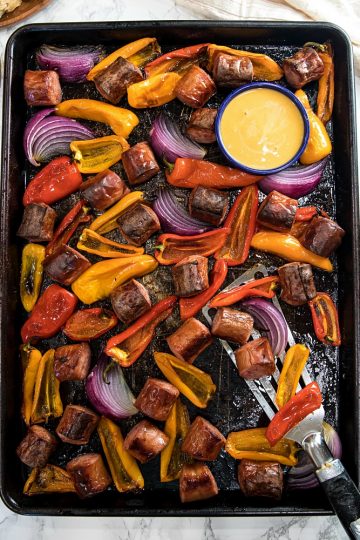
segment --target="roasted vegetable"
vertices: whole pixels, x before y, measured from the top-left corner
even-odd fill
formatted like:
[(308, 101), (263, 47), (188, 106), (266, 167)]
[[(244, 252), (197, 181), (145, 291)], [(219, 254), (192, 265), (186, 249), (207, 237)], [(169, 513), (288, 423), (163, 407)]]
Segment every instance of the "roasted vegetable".
[(121, 159), (122, 153), (128, 149), (129, 145), (123, 137), (114, 135), (88, 140), (70, 142), (70, 148), (73, 154), (73, 158), (80, 172), (85, 174), (98, 173), (110, 167), (116, 163)]
[(324, 64), (324, 72), (319, 81), (317, 100), (317, 105), (316, 114), (325, 125), (329, 121), (332, 115), (334, 100), (334, 72), (333, 51), (330, 43), (326, 43), (318, 53)]
[(31, 414), (31, 423), (39, 423), (46, 422), (51, 417), (60, 417), (63, 412), (63, 407), (59, 391), (60, 383), (55, 376), (54, 367), (54, 357), (55, 351), (54, 349), (50, 349), (42, 356), (37, 373), (34, 393), (33, 404)]
[(144, 252), (144, 248), (132, 246), (128, 244), (122, 244), (111, 240), (102, 236), (91, 229), (85, 228), (82, 233), (77, 244), (77, 248), (86, 252), (97, 255), (103, 258), (120, 258), (131, 257), (135, 255), (142, 255)]
[(308, 302), (311, 312), (315, 332), (318, 339), (325, 344), (335, 346), (340, 346), (341, 342), (341, 337), (337, 310), (330, 296), (325, 293), (321, 292), (317, 293), (316, 297)]
[(176, 97), (175, 92), (175, 88), (178, 82), (182, 78), (176, 73), (171, 72), (160, 74), (140, 82), (130, 85), (127, 90), (128, 101), (130, 106), (134, 108), (148, 108), (157, 107), (171, 101)]
[(22, 415), (27, 426), (30, 424), (31, 413), (33, 405), (34, 393), (37, 376), (38, 371), (42, 357), (41, 352), (35, 348), (29, 345), (21, 346), (21, 354), (23, 361), (23, 367), (24, 371), (23, 380), (23, 392)]
[(95, 339), (99, 337), (117, 325), (118, 319), (112, 311), (102, 308), (94, 308), (90, 309), (84, 309), (76, 311), (67, 321), (63, 331), (69, 338), (75, 341), (87, 341)]
[(204, 57), (207, 49), (208, 43), (202, 43), (168, 52), (157, 58), (145, 66), (145, 73), (148, 78), (153, 77), (161, 73), (172, 72), (183, 74), (187, 71), (194, 65), (198, 64)]
[(275, 400), (279, 408), (283, 407), (295, 394), (300, 377), (307, 361), (310, 353), (309, 349), (302, 344), (296, 344), (289, 348), (286, 354), (281, 371)]
[(224, 291), (215, 296), (210, 302), (210, 307), (223, 307), (232, 305), (248, 297), (255, 296), (259, 296), (265, 298), (273, 298), (275, 295), (275, 291), (279, 278), (276, 276), (269, 276), (267, 277), (250, 281), (244, 284)]
[(49, 493), (74, 493), (75, 489), (73, 481), (70, 475), (63, 469), (57, 466), (48, 463), (44, 468), (37, 468), (33, 469), (24, 486), (23, 491), (24, 494), (30, 496), (37, 495), (41, 495)]
[(169, 437), (169, 441), (166, 447), (161, 453), (160, 470), (160, 478), (161, 482), (167, 482), (175, 480), (179, 478), (182, 467), (187, 463), (191, 462), (191, 458), (181, 451), (181, 446), (190, 426), (190, 421), (188, 411), (185, 405), (181, 402), (180, 398), (178, 398), (172, 408), (169, 416), (166, 421), (164, 429), (165, 434)]
[(117, 220), (121, 213), (127, 208), (137, 202), (143, 199), (144, 195), (143, 192), (138, 191), (134, 191), (124, 196), (119, 202), (118, 202), (104, 213), (94, 220), (91, 224), (89, 228), (93, 231), (97, 231), (98, 234), (105, 234), (109, 232), (118, 227)]
[(45, 248), (42, 246), (37, 244), (29, 243), (23, 248), (22, 255), (21, 269), (20, 286), (20, 295), (22, 303), (26, 311), (30, 312), (36, 303), (39, 295), (43, 274), (43, 270), (42, 263), (45, 257)]
[(91, 220), (91, 218), (88, 214), (89, 208), (85, 206), (85, 202), (81, 199), (64, 217), (54, 232), (53, 238), (46, 247), (45, 250), (47, 256), (51, 254), (59, 248), (62, 244), (66, 245), (81, 223), (85, 223)]

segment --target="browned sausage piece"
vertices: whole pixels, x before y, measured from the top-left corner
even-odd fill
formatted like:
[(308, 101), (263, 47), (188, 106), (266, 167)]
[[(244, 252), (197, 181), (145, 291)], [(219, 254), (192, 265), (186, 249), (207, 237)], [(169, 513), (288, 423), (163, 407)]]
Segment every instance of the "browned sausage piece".
[(54, 363), (54, 367), (55, 375), (59, 381), (65, 381), (84, 380), (87, 376), (89, 372), (91, 359), (91, 350), (89, 345), (86, 341), (81, 343), (61, 346), (55, 350)]
[(95, 85), (98, 91), (102, 96), (113, 104), (117, 104), (126, 93), (128, 86), (144, 79), (143, 78), (141, 71), (132, 63), (122, 57), (119, 57), (106, 68), (98, 73), (94, 78)]
[(235, 357), (239, 373), (243, 378), (251, 380), (258, 379), (265, 376), (271, 375), (275, 370), (275, 365), (274, 356), (267, 338), (259, 338), (247, 343), (235, 351)]
[(73, 479), (77, 494), (82, 498), (90, 497), (107, 489), (112, 482), (112, 480), (106, 468), (101, 455), (96, 453), (86, 453), (78, 456), (67, 463), (66, 469)]
[(55, 211), (49, 206), (44, 203), (32, 203), (26, 206), (25, 206), (21, 224), (17, 232), (17, 236), (24, 238), (32, 242), (47, 242), (52, 239), (54, 226), (57, 215)]
[(282, 232), (289, 232), (294, 222), (296, 211), (298, 207), (298, 201), (290, 198), (276, 191), (272, 191), (261, 204), (258, 210), (257, 217), (257, 221), (262, 225), (271, 229)]
[(159, 166), (152, 150), (147, 142), (139, 142), (126, 151), (122, 155), (122, 163), (126, 173), (128, 180), (131, 185), (137, 185), (145, 182), (155, 176), (160, 170)]
[(57, 250), (50, 255), (47, 256), (43, 262), (43, 266), (44, 270), (51, 279), (61, 284), (66, 286), (72, 283), (87, 269), (91, 266), (90, 261), (76, 250), (67, 245), (62, 244)]
[(306, 47), (296, 52), (292, 57), (284, 59), (283, 66), (284, 74), (287, 81), (291, 86), (298, 89), (301, 88), (310, 81), (317, 80), (323, 75), (324, 69), (324, 65), (322, 60), (316, 50), (311, 47)]
[(212, 337), (210, 332), (206, 326), (198, 320), (194, 318), (189, 318), (172, 334), (166, 338), (169, 348), (176, 357), (188, 362), (193, 363), (196, 358), (213, 342)]
[(252, 81), (253, 77), (253, 65), (249, 57), (239, 57), (230, 55), (219, 51), (214, 58), (213, 69), (212, 73), (215, 82), (218, 86), (232, 88), (236, 88), (244, 84)]
[(88, 178), (80, 187), (82, 197), (94, 208), (100, 210), (104, 210), (118, 201), (124, 196), (130, 192), (124, 181), (113, 171), (107, 169), (94, 176)]
[(98, 415), (88, 408), (80, 405), (67, 405), (58, 425), (56, 429), (56, 432), (60, 439), (64, 442), (76, 445), (82, 445), (88, 443), (92, 434), (98, 423), (99, 419)]
[(183, 259), (181, 261), (171, 268), (176, 295), (182, 297), (188, 297), (193, 296), (205, 290), (209, 287), (208, 274), (208, 260), (206, 257), (194, 255)]
[(30, 426), (26, 435), (17, 448), (16, 452), (20, 460), (26, 465), (33, 468), (36, 467), (43, 467), (46, 465), (51, 454), (56, 449), (57, 442), (55, 438), (51, 433), (41, 426), (35, 425)]
[(182, 469), (180, 474), (179, 483), (180, 498), (182, 503), (186, 503), (210, 498), (218, 494), (218, 487), (214, 477), (206, 464), (202, 463), (196, 462), (192, 464), (185, 464)]
[(139, 394), (134, 404), (136, 408), (151, 418), (160, 421), (165, 421), (169, 415), (172, 407), (179, 395), (179, 390), (171, 384), (162, 380), (154, 378), (149, 378), (146, 382)]
[(124, 440), (124, 449), (128, 451), (133, 457), (142, 463), (145, 463), (154, 458), (165, 448), (169, 441), (168, 436), (155, 426), (145, 419), (133, 427)]
[(142, 315), (151, 308), (151, 302), (149, 294), (146, 288), (140, 283), (134, 279), (131, 279), (130, 281), (120, 286), (113, 291), (110, 296), (112, 307), (119, 320), (126, 324), (129, 324)]
[(252, 496), (269, 497), (278, 500), (281, 498), (283, 487), (283, 472), (280, 464), (274, 462), (262, 461), (256, 461), (245, 459), (243, 459), (238, 466), (238, 481), (241, 489), (245, 496)]
[(212, 461), (216, 460), (222, 448), (224, 447), (226, 440), (225, 438), (216, 427), (202, 417), (201, 416), (197, 416), (191, 425), (183, 442), (181, 448), (183, 452), (200, 461)]
[(253, 318), (247, 313), (228, 307), (221, 307), (217, 309), (215, 317), (214, 317), (211, 330), (212, 334), (222, 339), (228, 340), (236, 343), (243, 344), (247, 342), (253, 329)]
[(281, 296), (282, 300), (290, 305), (297, 306), (305, 304), (309, 300), (313, 299), (317, 293), (314, 282), (314, 279), (311, 265), (306, 263), (293, 262), (284, 265), (278, 268), (278, 272), (282, 289)]
[(224, 220), (229, 207), (229, 196), (228, 194), (218, 190), (201, 186), (197, 186), (192, 191), (189, 198), (189, 211), (191, 216), (216, 226), (219, 226)]
[(194, 141), (203, 144), (208, 144), (212, 143), (216, 141), (215, 126), (215, 120), (217, 113), (217, 108), (201, 108), (193, 111), (190, 118), (186, 131), (187, 136)]
[(305, 248), (322, 257), (329, 257), (340, 245), (345, 232), (336, 222), (328, 218), (321, 216), (314, 216), (305, 229), (299, 240)]
[(155, 212), (147, 205), (140, 203), (136, 203), (122, 213), (117, 220), (118, 225), (121, 233), (128, 242), (133, 245), (140, 246), (146, 242), (151, 236), (161, 228), (159, 220)]
[(57, 72), (51, 70), (47, 71), (42, 71), (38, 70), (34, 71), (26, 69), (24, 79), (24, 94), (26, 102), (30, 106), (51, 106), (59, 104), (62, 99), (62, 92), (59, 77)]
[(210, 76), (201, 68), (198, 66), (194, 65), (178, 82), (175, 88), (175, 95), (181, 102), (193, 108), (202, 108), (205, 104), (216, 92), (216, 87), (214, 82)]

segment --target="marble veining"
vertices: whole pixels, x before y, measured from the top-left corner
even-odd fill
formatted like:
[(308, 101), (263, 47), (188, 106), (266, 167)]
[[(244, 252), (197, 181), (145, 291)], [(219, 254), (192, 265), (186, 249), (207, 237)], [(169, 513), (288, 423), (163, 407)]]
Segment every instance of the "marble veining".
[[(346, 540), (347, 537), (336, 517), (296, 517), (292, 516), (276, 517), (176, 518), (106, 518), (44, 517), (20, 516), (13, 513), (0, 501), (0, 540), (73, 540), (166, 540), (233, 540), (238, 539), (253, 540)], [(189, 10), (176, 6), (175, 0), (71, 0), (54, 0), (47, 8), (25, 21), (29, 23), (79, 21), (150, 20), (184, 20), (197, 19)], [(3, 55), (7, 40), (17, 26), (0, 30), (1, 60), (1, 70), (3, 67)]]

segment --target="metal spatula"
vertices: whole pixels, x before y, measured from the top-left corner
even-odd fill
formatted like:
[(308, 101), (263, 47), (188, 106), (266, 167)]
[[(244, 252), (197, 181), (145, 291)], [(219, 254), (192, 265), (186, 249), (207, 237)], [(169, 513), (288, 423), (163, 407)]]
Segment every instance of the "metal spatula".
[[(350, 538), (360, 540), (360, 493), (339, 459), (335, 459), (327, 446), (323, 436), (324, 407), (322, 406), (310, 414), (286, 434), (286, 438), (296, 441), (308, 453), (316, 468), (315, 472), (327, 496), (330, 503)], [(264, 411), (271, 421), (278, 408), (275, 402), (277, 383), (285, 354), (276, 359), (277, 366), (274, 374), (270, 377), (264, 377), (254, 381), (245, 380), (250, 389)], [(268, 275), (267, 269), (262, 264), (258, 264), (243, 274), (224, 290), (227, 290), (256, 278), (260, 275), (264, 276)], [(236, 366), (236, 362), (233, 350), (228, 341), (220, 340), (225, 350)], [(305, 367), (297, 391), (303, 386), (311, 382), (310, 376)], [(206, 319), (211, 324), (211, 318), (208, 306), (204, 306), (203, 313)], [(292, 346), (295, 342), (289, 327), (288, 328), (288, 346)], [(275, 297), (272, 301), (281, 312), (280, 305)], [(254, 330), (252, 334), (253, 338), (259, 337), (259, 333)]]

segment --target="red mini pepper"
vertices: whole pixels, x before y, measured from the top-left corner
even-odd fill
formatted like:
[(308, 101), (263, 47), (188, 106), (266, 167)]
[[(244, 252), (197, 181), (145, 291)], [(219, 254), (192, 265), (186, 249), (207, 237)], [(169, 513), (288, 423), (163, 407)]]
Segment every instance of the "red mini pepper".
[(53, 253), (62, 244), (66, 244), (70, 239), (81, 222), (82, 223), (90, 222), (91, 218), (87, 213), (89, 209), (85, 205), (85, 201), (80, 200), (65, 216), (55, 231), (52, 241), (46, 246), (45, 252), (47, 256)]
[(157, 58), (145, 66), (145, 73), (147, 78), (152, 77), (158, 74), (168, 72), (183, 73), (193, 65), (199, 62), (202, 56), (205, 55), (209, 43), (203, 43), (179, 49), (166, 53)]
[(166, 173), (167, 182), (176, 187), (187, 188), (191, 189), (200, 185), (206, 187), (220, 189), (233, 189), (253, 184), (262, 177), (249, 174), (240, 170), (210, 162), (196, 159), (186, 158), (177, 158), (174, 166), (171, 172)]
[(295, 217), (295, 221), (301, 221), (299, 222), (310, 221), (316, 214), (317, 216), (317, 211), (316, 207), (312, 206), (306, 206), (304, 207), (298, 207), (296, 211)]
[[(155, 304), (148, 312), (143, 315), (134, 323), (128, 328), (122, 332), (110, 338), (107, 343), (105, 349), (105, 353), (116, 361), (123, 367), (128, 367), (134, 363), (141, 355), (150, 343), (153, 337), (156, 328), (158, 324), (166, 319), (172, 312), (175, 304), (177, 300), (177, 296), (169, 296)], [(121, 343), (121, 349), (119, 346)]]
[(210, 285), (208, 289), (195, 296), (187, 298), (181, 298), (179, 302), (180, 310), (180, 318), (184, 320), (195, 316), (202, 307), (206, 305), (216, 292), (222, 285), (226, 279), (228, 268), (227, 262), (221, 258), (220, 260), (216, 261), (209, 277)]
[(311, 382), (288, 401), (275, 415), (268, 426), (265, 434), (271, 446), (273, 446), (295, 426), (309, 414), (319, 408), (322, 402), (322, 397), (320, 389), (316, 382)]
[(258, 207), (258, 187), (254, 185), (243, 189), (237, 197), (226, 219), (224, 226), (230, 228), (230, 232), (222, 247), (216, 252), (215, 257), (217, 259), (223, 258), (227, 261), (229, 266), (234, 266), (243, 264), (248, 256), (252, 237), (255, 231), (257, 207)]
[(55, 284), (48, 286), (38, 300), (29, 317), (21, 329), (21, 336), (24, 343), (39, 339), (52, 337), (57, 333), (66, 322), (75, 310), (77, 303), (77, 297), (69, 291)]
[(160, 264), (167, 265), (176, 264), (186, 257), (194, 255), (200, 255), (206, 257), (211, 255), (221, 248), (224, 243), (229, 232), (229, 228), (221, 228), (197, 235), (191, 236), (182, 236), (169, 233), (163, 234), (159, 236), (157, 249), (155, 252), (155, 257)]
[(118, 320), (114, 313), (110, 310), (102, 308), (90, 308), (76, 311), (67, 321), (63, 331), (69, 338), (75, 341), (87, 341), (98, 338), (109, 330), (116, 326)]
[(319, 291), (314, 298), (308, 302), (311, 312), (315, 334), (320, 341), (328, 345), (337, 346), (341, 345), (341, 337), (337, 310), (331, 298), (328, 294)]
[(269, 276), (257, 280), (253, 280), (241, 285), (220, 293), (211, 300), (209, 306), (213, 308), (223, 307), (232, 305), (248, 297), (255, 296), (272, 299), (275, 295), (276, 284), (280, 281), (277, 276)]
[(35, 175), (26, 188), (23, 198), (23, 203), (25, 206), (31, 203), (45, 203), (50, 205), (55, 202), (66, 197), (78, 190), (82, 182), (82, 177), (75, 163), (71, 161), (69, 156), (62, 156), (54, 159)]

